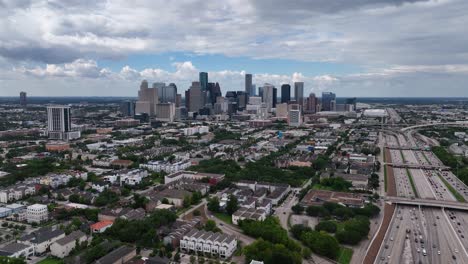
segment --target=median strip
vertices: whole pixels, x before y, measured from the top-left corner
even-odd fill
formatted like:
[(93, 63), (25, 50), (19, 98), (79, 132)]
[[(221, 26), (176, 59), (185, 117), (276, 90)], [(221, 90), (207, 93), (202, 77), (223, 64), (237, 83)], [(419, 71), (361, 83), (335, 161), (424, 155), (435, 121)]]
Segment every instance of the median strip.
[(412, 187), (414, 194), (416, 198), (419, 198), (419, 196), (414, 183), (411, 172), (410, 171), (407, 167), (406, 170), (406, 171), (409, 178), (410, 183)]
[(450, 185), (438, 172), (437, 174), (438, 176), (445, 185), (447, 188), (452, 194), (456, 199), (457, 201), (462, 202), (466, 202), (466, 201), (463, 196), (454, 189), (452, 185)]

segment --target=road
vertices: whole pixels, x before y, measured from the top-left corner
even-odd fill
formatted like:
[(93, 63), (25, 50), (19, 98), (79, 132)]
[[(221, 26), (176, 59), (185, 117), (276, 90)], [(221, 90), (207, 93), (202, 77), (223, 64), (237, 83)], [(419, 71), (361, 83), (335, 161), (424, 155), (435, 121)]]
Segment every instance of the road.
[[(468, 214), (464, 212), (447, 210), (435, 208), (423, 208), (415, 206), (397, 205), (397, 212), (391, 222), (375, 263), (468, 263), (468, 254), (466, 250), (468, 241), (465, 237), (466, 232), (465, 227), (468, 223)], [(415, 194), (409, 182), (409, 177), (405, 168), (393, 168), (396, 180), (397, 194), (400, 198), (395, 197), (396, 200), (418, 201), (443, 206), (455, 204), (464, 205), (456, 202), (455, 198), (445, 185), (441, 178), (445, 179), (461, 193), (466, 195), (466, 186), (452, 177), (450, 172), (429, 169), (411, 168), (409, 170), (415, 184), (416, 192), (422, 199), (411, 199)], [(390, 153), (393, 162), (398, 163), (421, 165), (441, 166), (443, 164), (430, 152), (423, 152), (407, 149), (403, 150), (391, 149)], [(411, 148), (423, 144), (415, 138), (412, 132), (405, 135), (400, 134), (396, 137), (400, 145)], [(386, 138), (395, 145), (391, 135)]]

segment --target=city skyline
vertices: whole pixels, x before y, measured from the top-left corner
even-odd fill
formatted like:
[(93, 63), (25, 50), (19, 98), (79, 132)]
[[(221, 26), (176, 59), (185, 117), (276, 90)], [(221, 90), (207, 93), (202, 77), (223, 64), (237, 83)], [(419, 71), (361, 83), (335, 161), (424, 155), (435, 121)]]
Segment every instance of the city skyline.
[[(466, 55), (467, 38), (464, 33), (464, 24), (468, 22), (463, 10), (468, 9), (468, 3), (462, 0), (440, 1), (431, 0), (363, 1), (336, 4), (321, 0), (317, 1), (267, 4), (262, 1), (243, 1), (176, 3), (165, 3), (157, 1), (141, 1), (136, 8), (120, 1), (66, 2), (36, 0), (32, 1), (1, 1), (0, 60), (0, 96), (15, 96), (23, 90), (32, 96), (132, 96), (137, 92), (139, 81), (175, 83), (180, 90), (187, 90), (193, 81), (199, 80), (198, 72), (205, 72), (222, 87), (222, 93), (233, 90), (240, 91), (245, 90), (245, 73), (253, 74), (252, 84), (259, 86), (269, 82), (279, 88), (284, 83), (304, 82), (304, 97), (310, 93), (332, 92), (348, 97), (455, 96), (468, 96), (465, 84), (468, 79), (468, 59)], [(197, 17), (191, 16), (189, 10), (194, 7), (201, 10)], [(158, 20), (150, 19), (158, 15)]]

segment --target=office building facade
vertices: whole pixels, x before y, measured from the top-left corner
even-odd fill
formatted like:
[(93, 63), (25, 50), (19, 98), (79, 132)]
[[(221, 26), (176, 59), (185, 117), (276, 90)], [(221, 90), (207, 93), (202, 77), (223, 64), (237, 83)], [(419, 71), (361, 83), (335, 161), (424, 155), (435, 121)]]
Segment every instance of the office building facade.
[(288, 103), (291, 99), (291, 86), (288, 84), (283, 84), (281, 87), (281, 103)]
[(61, 140), (69, 140), (78, 138), (81, 136), (80, 131), (72, 131), (71, 124), (71, 108), (68, 106), (47, 106), (47, 114), (48, 120), (47, 124), (48, 126), (47, 131), (50, 139)]

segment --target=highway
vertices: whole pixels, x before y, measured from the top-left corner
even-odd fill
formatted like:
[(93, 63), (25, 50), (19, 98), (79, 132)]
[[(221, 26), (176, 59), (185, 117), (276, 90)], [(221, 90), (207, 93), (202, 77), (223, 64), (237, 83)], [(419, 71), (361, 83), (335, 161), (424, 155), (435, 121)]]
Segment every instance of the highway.
[[(457, 202), (454, 196), (445, 185), (441, 178), (442, 177), (451, 185), (455, 187), (459, 193), (468, 198), (467, 187), (449, 171), (443, 171), (439, 169), (432, 169), (443, 165), (432, 152), (410, 150), (417, 147), (422, 143), (415, 139), (413, 133), (407, 133), (406, 135), (400, 134), (396, 136), (386, 134), (387, 146), (393, 146), (389, 151), (393, 163), (405, 165), (398, 168), (393, 167), (398, 197), (386, 197), (387, 201), (395, 202), (399, 204), (385, 236), (375, 263), (468, 263), (468, 238), (464, 238), (468, 233), (468, 213), (451, 210), (447, 207), (468, 210), (468, 204)], [(418, 198), (413, 198), (416, 196), (410, 184), (407, 168), (412, 177)], [(395, 138), (398, 142), (398, 145), (404, 147), (401, 151), (395, 148)], [(431, 207), (412, 206), (408, 204), (422, 205)]]

